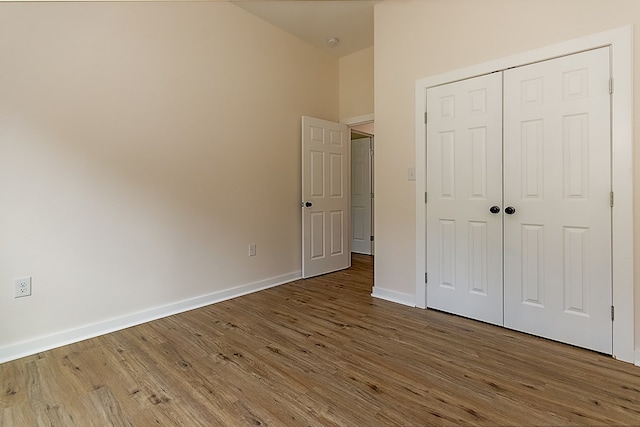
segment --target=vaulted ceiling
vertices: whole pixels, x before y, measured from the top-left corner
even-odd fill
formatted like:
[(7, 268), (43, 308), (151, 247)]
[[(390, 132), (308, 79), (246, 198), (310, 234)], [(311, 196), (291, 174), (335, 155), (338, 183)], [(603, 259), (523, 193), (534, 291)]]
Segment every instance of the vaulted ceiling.
[[(231, 0), (235, 5), (321, 49), (339, 57), (373, 46), (373, 6), (378, 0)], [(332, 38), (336, 38), (340, 42), (333, 46), (329, 45), (327, 41)]]

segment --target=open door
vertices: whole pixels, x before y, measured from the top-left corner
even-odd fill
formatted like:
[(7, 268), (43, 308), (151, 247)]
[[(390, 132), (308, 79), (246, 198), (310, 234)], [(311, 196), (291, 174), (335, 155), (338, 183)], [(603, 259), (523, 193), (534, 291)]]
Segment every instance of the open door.
[(373, 211), (372, 203), (373, 199), (371, 172), (372, 158), (373, 153), (372, 146), (372, 137), (360, 137), (354, 138), (352, 134), (351, 146), (351, 252), (361, 254), (372, 255), (373, 251), (372, 211)]
[(342, 124), (304, 116), (302, 116), (302, 277), (307, 278), (347, 268), (351, 266), (349, 225), (350, 221), (350, 152), (348, 127)]

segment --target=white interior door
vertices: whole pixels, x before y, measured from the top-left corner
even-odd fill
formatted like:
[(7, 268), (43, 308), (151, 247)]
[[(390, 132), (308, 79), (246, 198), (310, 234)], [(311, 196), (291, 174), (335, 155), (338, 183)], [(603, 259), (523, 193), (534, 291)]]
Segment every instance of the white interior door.
[(502, 85), (501, 72), (427, 89), (427, 188), (428, 200), (426, 208), (427, 251), (427, 307), (433, 308), (495, 324), (503, 324), (502, 237), (502, 213), (490, 213), (491, 206), (502, 207)]
[(350, 161), (349, 132), (346, 125), (310, 117), (302, 116), (302, 275), (306, 278), (350, 267), (351, 262), (349, 230), (350, 220)]
[(352, 223), (351, 232), (352, 241), (351, 244), (351, 251), (358, 253), (372, 255), (372, 199), (371, 176), (371, 160), (372, 150), (370, 137), (351, 140), (351, 212)]
[(504, 71), (504, 204), (515, 208), (515, 213), (504, 215), (505, 299), (505, 326), (511, 328), (610, 354), (612, 353), (611, 286), (610, 125), (609, 48), (594, 50)]

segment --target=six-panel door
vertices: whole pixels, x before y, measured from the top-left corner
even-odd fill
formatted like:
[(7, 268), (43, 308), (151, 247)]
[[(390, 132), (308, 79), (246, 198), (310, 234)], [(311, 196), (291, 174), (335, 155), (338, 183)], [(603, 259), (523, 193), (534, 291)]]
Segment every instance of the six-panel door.
[(504, 203), (515, 208), (515, 213), (504, 217), (505, 241), (505, 326), (530, 333), (606, 353), (612, 354), (611, 287), (610, 125), (609, 48), (602, 48), (504, 71)]
[(370, 255), (372, 254), (372, 216), (371, 159), (371, 137), (351, 139), (351, 161), (352, 169), (351, 174), (352, 178), (351, 183), (352, 224), (351, 231), (352, 238), (351, 247), (352, 252)]
[(428, 89), (427, 158), (427, 269), (428, 273), (427, 306), (433, 308), (496, 324), (503, 324), (502, 273), (502, 215), (490, 213), (491, 207), (502, 204), (502, 166), (501, 149), (502, 113), (501, 74), (496, 73)]
[(427, 267), (428, 273), (427, 306), (610, 354), (612, 350), (611, 288), (611, 209), (609, 48), (601, 48), (427, 89)]
[(310, 277), (346, 268), (351, 265), (349, 232), (350, 216), (350, 197), (349, 193), (350, 171), (350, 154), (347, 125), (303, 116), (302, 121), (302, 269), (303, 278)]

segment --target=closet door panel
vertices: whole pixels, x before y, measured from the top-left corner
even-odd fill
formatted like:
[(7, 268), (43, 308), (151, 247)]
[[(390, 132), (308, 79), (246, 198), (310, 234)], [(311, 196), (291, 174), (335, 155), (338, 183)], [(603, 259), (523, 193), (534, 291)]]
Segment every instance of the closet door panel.
[(501, 213), (490, 214), (491, 206), (502, 206), (502, 83), (501, 72), (428, 89), (427, 94), (427, 197), (427, 303), (428, 307), (499, 325), (503, 324), (502, 267), (502, 226)]
[(504, 71), (504, 207), (514, 207), (515, 213), (504, 215), (504, 326), (544, 337), (611, 354), (612, 349), (611, 292), (610, 122), (609, 65), (609, 48), (602, 48)]

